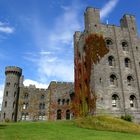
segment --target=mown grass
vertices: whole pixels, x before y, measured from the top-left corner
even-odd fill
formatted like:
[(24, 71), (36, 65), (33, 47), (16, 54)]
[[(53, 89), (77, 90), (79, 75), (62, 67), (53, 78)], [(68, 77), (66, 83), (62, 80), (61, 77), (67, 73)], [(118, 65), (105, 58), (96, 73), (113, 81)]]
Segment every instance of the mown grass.
[(84, 128), (99, 130), (104, 130), (119, 132), (124, 132), (129, 133), (140, 134), (140, 125), (130, 122), (123, 120), (122, 119), (109, 116), (88, 116), (90, 117), (80, 118), (76, 119), (75, 121), (77, 125), (78, 126)]
[(54, 122), (33, 122), (13, 123), (6, 123), (0, 124), (0, 140), (119, 140), (140, 140), (140, 135), (138, 134), (123, 133), (117, 132), (104, 131), (100, 131), (92, 129), (89, 129), (77, 127), (74, 121), (58, 121)]

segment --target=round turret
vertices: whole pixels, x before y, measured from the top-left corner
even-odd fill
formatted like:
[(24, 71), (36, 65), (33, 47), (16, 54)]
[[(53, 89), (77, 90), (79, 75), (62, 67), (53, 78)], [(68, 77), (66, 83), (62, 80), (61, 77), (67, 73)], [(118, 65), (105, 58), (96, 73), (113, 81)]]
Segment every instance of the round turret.
[(16, 121), (17, 120), (17, 116), (18, 104), (19, 92), (20, 78), (22, 74), (22, 69), (18, 67), (14, 66), (9, 66), (5, 68), (5, 73), (6, 77), (4, 91), (3, 101), (2, 106), (2, 110), (1, 117), (3, 121), (6, 120), (12, 121)]
[(5, 73), (6, 75), (10, 73), (16, 74), (20, 76), (21, 76), (22, 72), (22, 69), (18, 67), (14, 66), (7, 66), (5, 69)]

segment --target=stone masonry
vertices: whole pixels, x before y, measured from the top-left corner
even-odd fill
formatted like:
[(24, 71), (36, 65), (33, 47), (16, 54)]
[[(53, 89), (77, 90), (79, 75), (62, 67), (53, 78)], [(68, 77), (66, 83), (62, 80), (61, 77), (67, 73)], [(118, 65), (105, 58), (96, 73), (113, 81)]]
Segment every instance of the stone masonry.
[[(136, 25), (135, 16), (131, 15), (124, 15), (120, 21), (120, 26), (105, 24), (101, 23), (100, 18), (100, 10), (92, 7), (88, 7), (84, 13), (85, 19), (85, 30), (82, 32), (75, 32), (74, 39), (75, 74), (75, 89), (80, 85), (82, 90), (82, 81), (84, 81), (82, 74), (79, 74), (79, 65), (81, 70), (85, 69), (86, 64), (85, 59), (86, 55), (90, 55), (85, 53), (85, 41), (86, 37), (92, 34), (102, 35), (105, 41), (107, 49), (110, 51), (103, 57), (99, 59), (98, 63), (92, 65), (91, 70), (91, 74), (89, 83), (90, 89), (90, 98), (92, 93), (96, 95), (96, 112), (88, 112), (86, 113), (106, 114), (110, 114), (118, 116), (129, 114), (133, 116), (135, 121), (140, 122), (140, 39), (139, 39)], [(75, 90), (76, 98), (80, 98), (80, 91)], [(84, 63), (84, 66), (79, 64)], [(81, 103), (82, 105), (82, 100)]]

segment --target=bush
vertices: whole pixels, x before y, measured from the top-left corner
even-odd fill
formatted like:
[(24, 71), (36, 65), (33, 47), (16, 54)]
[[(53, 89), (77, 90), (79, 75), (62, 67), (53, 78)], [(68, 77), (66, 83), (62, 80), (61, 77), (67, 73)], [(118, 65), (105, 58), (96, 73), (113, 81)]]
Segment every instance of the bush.
[(132, 122), (132, 116), (130, 115), (124, 115), (126, 116), (121, 116), (121, 119), (131, 122)]
[(11, 121), (7, 118), (6, 117), (5, 122), (9, 123)]

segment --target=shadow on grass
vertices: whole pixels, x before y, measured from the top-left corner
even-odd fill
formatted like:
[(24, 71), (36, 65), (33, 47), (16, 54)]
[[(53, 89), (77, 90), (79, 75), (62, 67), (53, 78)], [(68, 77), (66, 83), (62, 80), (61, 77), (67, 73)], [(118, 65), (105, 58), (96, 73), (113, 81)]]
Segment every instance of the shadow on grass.
[(4, 129), (7, 125), (1, 124), (0, 125), (0, 129)]

